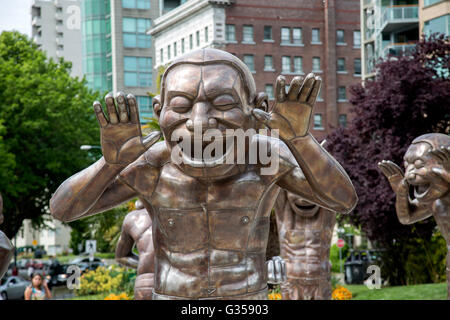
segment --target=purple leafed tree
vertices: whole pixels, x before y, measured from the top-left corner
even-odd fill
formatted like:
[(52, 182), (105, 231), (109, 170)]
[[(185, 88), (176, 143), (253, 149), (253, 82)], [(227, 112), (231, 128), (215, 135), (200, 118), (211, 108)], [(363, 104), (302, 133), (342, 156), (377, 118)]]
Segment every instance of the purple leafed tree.
[(345, 168), (353, 182), (359, 197), (359, 202), (356, 208), (348, 217), (350, 222), (361, 227), (371, 241), (375, 242), (377, 246), (385, 248), (391, 256), (390, 268), (400, 268), (391, 271), (390, 280), (391, 284), (404, 283), (405, 272), (401, 270), (401, 256), (392, 257), (405, 241), (415, 237), (429, 238), (435, 226), (433, 218), (408, 227), (399, 223), (395, 210), (395, 196), (386, 179), (378, 169), (377, 163), (384, 159), (393, 161), (402, 166), (404, 153), (414, 138), (425, 133), (433, 132), (450, 133), (450, 83), (449, 79), (450, 61), (450, 43), (441, 35), (433, 35), (419, 42), (410, 56), (390, 57), (377, 63), (377, 78), (350, 87), (353, 108), (353, 119), (346, 128), (338, 128), (327, 137), (327, 148)]

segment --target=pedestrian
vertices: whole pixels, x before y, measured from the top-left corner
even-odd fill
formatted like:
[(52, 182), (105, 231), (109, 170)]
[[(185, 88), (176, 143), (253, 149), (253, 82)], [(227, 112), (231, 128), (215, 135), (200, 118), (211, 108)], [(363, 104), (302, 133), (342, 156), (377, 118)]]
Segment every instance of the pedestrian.
[(31, 280), (32, 276), (33, 275), (35, 270), (34, 267), (34, 261), (31, 261), (27, 271), (28, 278)]
[(42, 275), (36, 273), (32, 275), (32, 280), (31, 285), (29, 285), (26, 289), (24, 294), (25, 298), (25, 300), (40, 300), (51, 299), (52, 295), (48, 287), (47, 282), (43, 279)]
[(13, 268), (12, 269), (12, 276), (18, 276), (18, 269), (16, 265), (14, 264)]

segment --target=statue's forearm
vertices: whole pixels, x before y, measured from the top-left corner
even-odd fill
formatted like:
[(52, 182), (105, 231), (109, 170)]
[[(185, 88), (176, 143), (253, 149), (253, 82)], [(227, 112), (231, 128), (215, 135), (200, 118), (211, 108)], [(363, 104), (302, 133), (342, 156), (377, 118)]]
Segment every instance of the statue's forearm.
[(350, 179), (345, 171), (337, 161), (309, 134), (303, 137), (297, 138), (290, 141), (289, 146), (306, 178), (316, 196), (332, 210), (341, 213), (347, 213), (354, 209), (358, 199), (354, 188)]
[(124, 166), (118, 165), (110, 165), (102, 158), (87, 168), (64, 181), (52, 197), (50, 201), (50, 210), (52, 215), (56, 218), (63, 221), (71, 221), (81, 217), (94, 205), (104, 192), (108, 186), (112, 184), (119, 173), (123, 170)]
[(116, 258), (116, 261), (120, 263), (122, 265), (135, 269), (137, 269), (139, 262), (139, 257), (136, 255), (132, 253), (131, 254), (131, 255), (123, 257)]

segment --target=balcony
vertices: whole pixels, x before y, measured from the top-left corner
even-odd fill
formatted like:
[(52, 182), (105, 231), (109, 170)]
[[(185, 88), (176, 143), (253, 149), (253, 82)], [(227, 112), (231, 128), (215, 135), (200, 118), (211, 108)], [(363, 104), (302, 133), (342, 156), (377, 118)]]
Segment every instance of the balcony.
[(41, 17), (39, 16), (34, 16), (32, 19), (32, 26), (41, 26)]
[(386, 45), (383, 45), (382, 55), (386, 58), (389, 54), (397, 57), (400, 56), (405, 55), (409, 55), (412, 51), (414, 49), (415, 45), (414, 43), (390, 43)]
[(393, 6), (387, 7), (382, 11), (381, 20), (381, 30), (385, 32), (391, 32), (391, 31), (406, 27), (410, 25), (414, 25), (419, 23), (418, 11), (418, 5), (405, 5), (403, 6)]

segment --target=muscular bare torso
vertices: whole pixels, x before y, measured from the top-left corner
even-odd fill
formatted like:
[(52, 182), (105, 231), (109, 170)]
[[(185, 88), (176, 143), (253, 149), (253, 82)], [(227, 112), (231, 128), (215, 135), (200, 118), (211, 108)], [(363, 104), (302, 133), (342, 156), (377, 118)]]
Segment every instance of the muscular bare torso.
[[(161, 163), (159, 179), (155, 187), (149, 190), (144, 182), (137, 180), (132, 168), (122, 172), (121, 179), (136, 188), (148, 211), (152, 213), (153, 229), (153, 237), (155, 244), (155, 291), (157, 298), (175, 298), (180, 295), (191, 298), (210, 298), (254, 295), (261, 299), (266, 297), (267, 275), (265, 269), (265, 257), (269, 228), (269, 216), (280, 188), (274, 184), (277, 176), (260, 176), (258, 167), (248, 165), (243, 172), (219, 181), (196, 179), (185, 174), (169, 160), (165, 161), (157, 160)], [(136, 165), (142, 170), (151, 170), (156, 164), (154, 160), (143, 157), (141, 163)], [(290, 169), (280, 164), (280, 173)], [(146, 176), (140, 171), (139, 177)]]
[(304, 201), (296, 195), (283, 190), (278, 197), (275, 207), (280, 244), (280, 255), (286, 262), (288, 280), (282, 286), (283, 299), (299, 300), (320, 299), (331, 299), (331, 285), (330, 281), (331, 271), (329, 260), (329, 252), (333, 229), (336, 221), (335, 213)]

